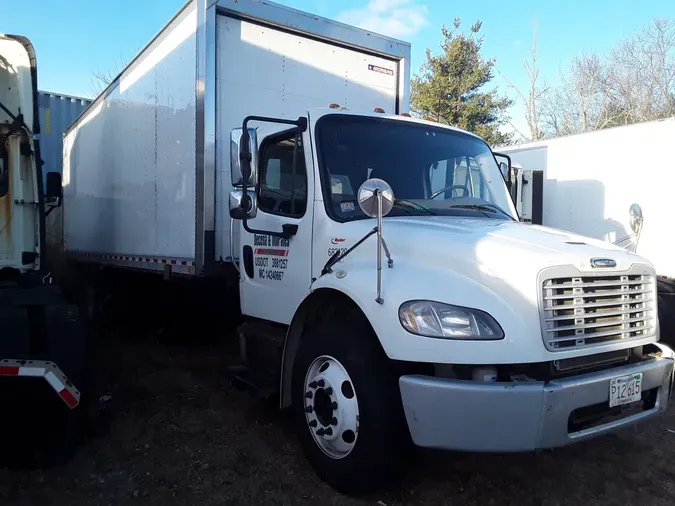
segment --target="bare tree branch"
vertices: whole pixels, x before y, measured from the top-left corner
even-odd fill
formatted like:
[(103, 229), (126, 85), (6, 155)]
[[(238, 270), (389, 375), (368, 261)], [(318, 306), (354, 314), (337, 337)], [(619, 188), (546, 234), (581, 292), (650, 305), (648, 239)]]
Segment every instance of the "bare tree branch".
[[(131, 59), (124, 58), (120, 50), (120, 55), (107, 70), (102, 70), (99, 68), (92, 72), (92, 86), (95, 96), (97, 96), (107, 88), (123, 71), (129, 63)], [(141, 49), (137, 44), (134, 49), (133, 54), (138, 54)]]
[(529, 84), (526, 92), (520, 89), (498, 69), (497, 70), (507, 84), (517, 95), (524, 108), (524, 112), (530, 133), (529, 139), (534, 140), (540, 140), (544, 135), (541, 126), (542, 106), (542, 102), (551, 88), (540, 82), (540, 73), (538, 65), (539, 57), (538, 28), (538, 19), (532, 22), (533, 32), (533, 39), (532, 43), (529, 47), (529, 58), (523, 60), (522, 64), (528, 79)]

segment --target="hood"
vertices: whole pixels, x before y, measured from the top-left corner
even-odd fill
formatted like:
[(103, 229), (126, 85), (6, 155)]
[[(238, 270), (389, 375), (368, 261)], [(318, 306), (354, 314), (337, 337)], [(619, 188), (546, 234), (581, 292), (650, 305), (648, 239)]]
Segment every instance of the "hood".
[[(440, 281), (446, 272), (449, 277), (445, 284), (447, 290), (453, 291), (453, 287), (472, 285), (503, 300), (509, 300), (515, 293), (535, 305), (540, 291), (539, 276), (546, 268), (572, 266), (582, 273), (596, 274), (628, 270), (635, 264), (651, 265), (647, 260), (632, 252), (602, 241), (551, 228), (506, 220), (440, 216), (422, 216), (418, 217), (388, 217), (383, 220), (383, 236), (392, 256), (396, 268), (418, 272), (420, 281), (425, 275)], [(348, 231), (340, 246), (347, 248), (353, 245), (375, 225), (374, 220), (363, 220), (345, 224)], [(369, 265), (373, 258), (373, 250), (364, 246), (357, 249), (345, 260), (346, 264), (363, 260)], [(612, 267), (593, 267), (591, 259), (608, 259), (616, 264)], [(420, 287), (424, 292), (429, 287)]]
[(597, 272), (598, 268), (591, 267), (591, 258), (608, 258), (615, 261), (617, 265), (611, 270), (626, 270), (634, 263), (651, 264), (635, 253), (603, 241), (548, 227), (495, 219), (426, 216), (415, 217), (387, 218), (383, 224), (383, 232), (387, 241), (399, 242), (399, 237), (403, 239), (399, 245), (407, 250), (416, 245), (432, 249), (440, 248), (444, 257), (454, 257), (460, 261), (470, 259), (479, 261), (497, 259), (499, 264), (533, 264), (540, 269), (550, 266), (572, 265), (581, 271)]

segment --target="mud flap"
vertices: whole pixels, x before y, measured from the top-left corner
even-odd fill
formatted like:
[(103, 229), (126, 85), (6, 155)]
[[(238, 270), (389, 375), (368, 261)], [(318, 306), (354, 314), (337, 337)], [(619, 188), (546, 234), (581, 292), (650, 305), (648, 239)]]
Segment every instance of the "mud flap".
[(5, 325), (0, 332), (0, 405), (4, 414), (0, 419), (0, 464), (15, 467), (39, 467), (65, 463), (73, 456), (83, 413), (82, 401), (86, 402), (87, 356), (88, 338), (76, 307), (65, 303), (59, 289), (43, 286), (0, 291), (0, 298), (8, 303), (0, 311), (0, 324)]

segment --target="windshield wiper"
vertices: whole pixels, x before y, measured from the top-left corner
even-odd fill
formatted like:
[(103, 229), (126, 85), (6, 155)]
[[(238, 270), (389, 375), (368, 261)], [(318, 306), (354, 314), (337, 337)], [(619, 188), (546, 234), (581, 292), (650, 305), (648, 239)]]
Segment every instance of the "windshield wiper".
[(394, 199), (394, 205), (406, 209), (413, 209), (423, 211), (431, 216), (435, 214), (429, 209), (427, 207), (409, 200), (401, 199)]
[(489, 213), (494, 213), (499, 212), (511, 218), (511, 216), (503, 210), (497, 206), (492, 204), (457, 204), (449, 206), (449, 208), (456, 208), (473, 210), (486, 212)]

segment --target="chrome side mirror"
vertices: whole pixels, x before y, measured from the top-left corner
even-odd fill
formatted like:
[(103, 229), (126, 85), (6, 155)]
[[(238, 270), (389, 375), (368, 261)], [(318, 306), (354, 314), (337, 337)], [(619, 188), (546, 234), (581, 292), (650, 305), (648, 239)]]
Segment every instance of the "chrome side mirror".
[(244, 209), (246, 209), (246, 218), (251, 219), (255, 218), (257, 211), (257, 199), (254, 191), (247, 191), (246, 202), (246, 206), (242, 207), (242, 199), (244, 199), (243, 190), (239, 189), (235, 189), (230, 192), (229, 203), (230, 217), (236, 220), (244, 220)]
[(643, 214), (641, 208), (638, 203), (633, 203), (629, 209), (630, 221), (630, 226), (633, 232), (637, 234), (641, 229), (643, 225), (644, 219)]
[(242, 144), (243, 128), (234, 128), (231, 132), (230, 154), (231, 160), (231, 179), (233, 187), (239, 187), (244, 185), (244, 174), (248, 174), (247, 187), (255, 187), (257, 178), (256, 174), (258, 147), (257, 132), (254, 128), (248, 128), (249, 142), (249, 149), (251, 156), (250, 167), (241, 167), (240, 155)]
[[(358, 202), (361, 209), (367, 216), (381, 218), (389, 213), (393, 207), (394, 203), (394, 195), (391, 186), (386, 182), (381, 179), (373, 178), (365, 181), (358, 190)], [(382, 224), (378, 222), (378, 228)]]
[(361, 209), (368, 217), (377, 217), (377, 226), (375, 230), (377, 231), (377, 295), (376, 302), (380, 304), (384, 302), (381, 296), (382, 272), (382, 251), (383, 247), (388, 260), (388, 267), (393, 268), (393, 260), (392, 260), (382, 234), (382, 218), (390, 212), (395, 202), (393, 191), (390, 185), (382, 179), (372, 178), (365, 181), (358, 190), (358, 202)]
[(365, 242), (371, 236), (377, 233), (377, 295), (376, 302), (380, 304), (384, 302), (381, 296), (381, 280), (382, 260), (381, 256), (383, 248), (387, 259), (388, 268), (393, 268), (393, 261), (382, 234), (382, 218), (390, 212), (395, 202), (393, 191), (389, 184), (380, 179), (373, 178), (365, 181), (358, 190), (357, 196), (360, 208), (368, 216), (377, 218), (377, 225), (361, 239), (344, 252), (336, 251), (327, 262), (322, 271), (322, 275), (332, 272), (332, 267), (347, 256), (355, 249)]

